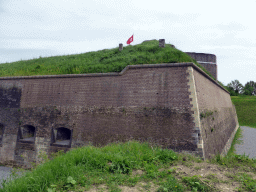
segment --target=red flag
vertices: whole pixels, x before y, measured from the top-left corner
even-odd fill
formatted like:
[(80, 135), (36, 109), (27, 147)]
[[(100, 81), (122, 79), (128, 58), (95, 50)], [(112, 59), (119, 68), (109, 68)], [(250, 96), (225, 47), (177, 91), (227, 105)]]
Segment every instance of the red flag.
[(133, 35), (128, 39), (127, 44), (130, 44), (133, 40)]

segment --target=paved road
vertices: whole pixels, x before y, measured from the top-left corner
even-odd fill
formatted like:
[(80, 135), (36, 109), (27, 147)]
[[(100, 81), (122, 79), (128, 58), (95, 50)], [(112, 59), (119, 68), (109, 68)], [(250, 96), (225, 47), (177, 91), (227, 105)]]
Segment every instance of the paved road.
[[(11, 172), (12, 168), (8, 167), (0, 166), (0, 187), (2, 187), (2, 185), (1, 185), (4, 179), (5, 181), (11, 174)], [(20, 174), (22, 173), (17, 173)]]
[(256, 159), (256, 128), (253, 128), (245, 126), (240, 126), (240, 127), (242, 131), (242, 138), (238, 139), (244, 141), (240, 144), (236, 144), (235, 146), (236, 154), (243, 155), (245, 152), (245, 155), (249, 155), (249, 159), (250, 158)]
[(1, 184), (3, 179), (7, 179), (7, 177), (11, 174), (11, 170), (12, 168), (0, 166), (0, 173), (1, 181), (0, 185), (2, 188)]
[[(256, 159), (256, 128), (252, 128), (245, 126), (240, 126), (240, 129), (241, 127), (243, 137), (239, 139), (243, 141), (241, 144), (237, 144), (235, 145), (236, 153), (237, 154), (243, 155), (245, 152), (245, 155), (249, 155), (249, 158), (253, 158)], [(1, 184), (3, 179), (6, 179), (11, 173), (11, 169), (13, 168), (5, 167), (1, 167), (0, 165), (0, 187), (2, 187)]]

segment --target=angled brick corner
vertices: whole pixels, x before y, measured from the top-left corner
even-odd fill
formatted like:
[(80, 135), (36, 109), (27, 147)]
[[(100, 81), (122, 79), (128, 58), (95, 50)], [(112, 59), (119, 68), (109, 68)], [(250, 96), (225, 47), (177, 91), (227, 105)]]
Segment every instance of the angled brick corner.
[(195, 153), (205, 159), (204, 149), (203, 140), (201, 134), (202, 131), (201, 130), (200, 120), (198, 103), (196, 93), (196, 89), (194, 77), (193, 72), (193, 68), (192, 66), (188, 66), (187, 70), (188, 76), (187, 75), (189, 89), (190, 95), (189, 95), (192, 113), (193, 121), (195, 126), (194, 127), (192, 130), (192, 136), (194, 144), (198, 145), (197, 146), (197, 149)]
[[(186, 152), (194, 154), (205, 160), (220, 152), (226, 153), (229, 149), (238, 126), (237, 116), (228, 91), (193, 63), (165, 63), (158, 64), (129, 65), (119, 73), (76, 74), (20, 77), (0, 77), (0, 87), (3, 93), (8, 93), (1, 96), (2, 102), (0, 109), (0, 122), (4, 127), (2, 139), (2, 146), (0, 146), (0, 161), (27, 166), (32, 162), (40, 163), (41, 159), (39, 156), (40, 152), (44, 152), (48, 155), (59, 150), (67, 151), (73, 148), (84, 146), (91, 144), (97, 147), (116, 142), (125, 142), (129, 140), (146, 141), (179, 152)], [(59, 127), (63, 127), (73, 131), (70, 137), (71, 147), (65, 145), (61, 146), (51, 145), (54, 134), (52, 130)], [(30, 125), (36, 128), (34, 143), (18, 142), (18, 133), (22, 125)], [(214, 113), (206, 117), (199, 116), (208, 110)]]
[(223, 156), (227, 155), (229, 150), (230, 150), (232, 143), (238, 128), (239, 128), (239, 125), (236, 111), (235, 107), (232, 103), (232, 109), (235, 115), (234, 119), (235, 117), (236, 126), (232, 133), (231, 134), (223, 149), (221, 153), (222, 157)]

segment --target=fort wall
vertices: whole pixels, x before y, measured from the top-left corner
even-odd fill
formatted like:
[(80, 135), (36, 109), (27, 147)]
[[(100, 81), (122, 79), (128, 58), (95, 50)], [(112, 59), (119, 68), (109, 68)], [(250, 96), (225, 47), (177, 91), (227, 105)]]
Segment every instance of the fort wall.
[[(209, 157), (211, 153), (222, 152), (227, 141), (238, 125), (235, 110), (231, 103), (229, 93), (212, 79), (193, 63), (134, 65), (128, 66), (120, 73), (90, 74), (58, 75), (22, 77), (0, 77), (0, 122), (4, 127), (0, 149), (0, 159), (2, 163), (10, 162), (29, 167), (31, 162), (40, 162), (39, 155), (43, 150), (48, 154), (62, 150), (67, 151), (71, 148), (85, 146), (90, 143), (96, 146), (103, 146), (115, 142), (123, 142), (133, 139), (142, 142), (146, 141), (178, 152), (185, 151), (204, 157)], [(200, 119), (200, 113), (214, 109), (218, 110), (214, 123), (209, 123), (210, 120)], [(220, 131), (208, 133), (212, 125)], [(221, 136), (225, 133), (225, 137)]]
[(184, 52), (187, 54), (191, 57), (197, 61), (197, 63), (204, 67), (207, 71), (209, 71), (212, 76), (217, 80), (217, 60), (216, 55), (212, 54), (201, 53), (189, 52)]
[[(230, 98), (230, 94), (222, 89), (219, 88), (216, 84), (212, 83), (210, 79), (206, 78), (200, 73), (196, 70), (194, 70), (193, 73), (195, 79), (197, 100), (198, 102), (200, 117), (201, 134), (204, 142), (204, 147), (206, 159), (217, 153), (222, 153), (224, 148), (233, 132), (236, 132), (238, 125), (237, 117), (235, 107), (232, 103)], [(227, 151), (223, 152), (226, 153)]]

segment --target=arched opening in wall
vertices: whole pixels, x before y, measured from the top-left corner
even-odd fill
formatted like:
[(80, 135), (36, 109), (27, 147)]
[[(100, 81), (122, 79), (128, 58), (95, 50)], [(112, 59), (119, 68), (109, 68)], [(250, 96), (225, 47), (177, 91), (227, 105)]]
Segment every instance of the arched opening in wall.
[(31, 125), (23, 125), (25, 126), (21, 126), (18, 134), (18, 140), (22, 142), (34, 142), (35, 140), (35, 127)]
[(52, 144), (55, 145), (69, 147), (71, 146), (72, 130), (69, 129), (64, 127), (60, 127), (60, 128), (53, 129), (52, 138)]
[(0, 145), (2, 145), (2, 141), (4, 132), (4, 125), (0, 123)]

